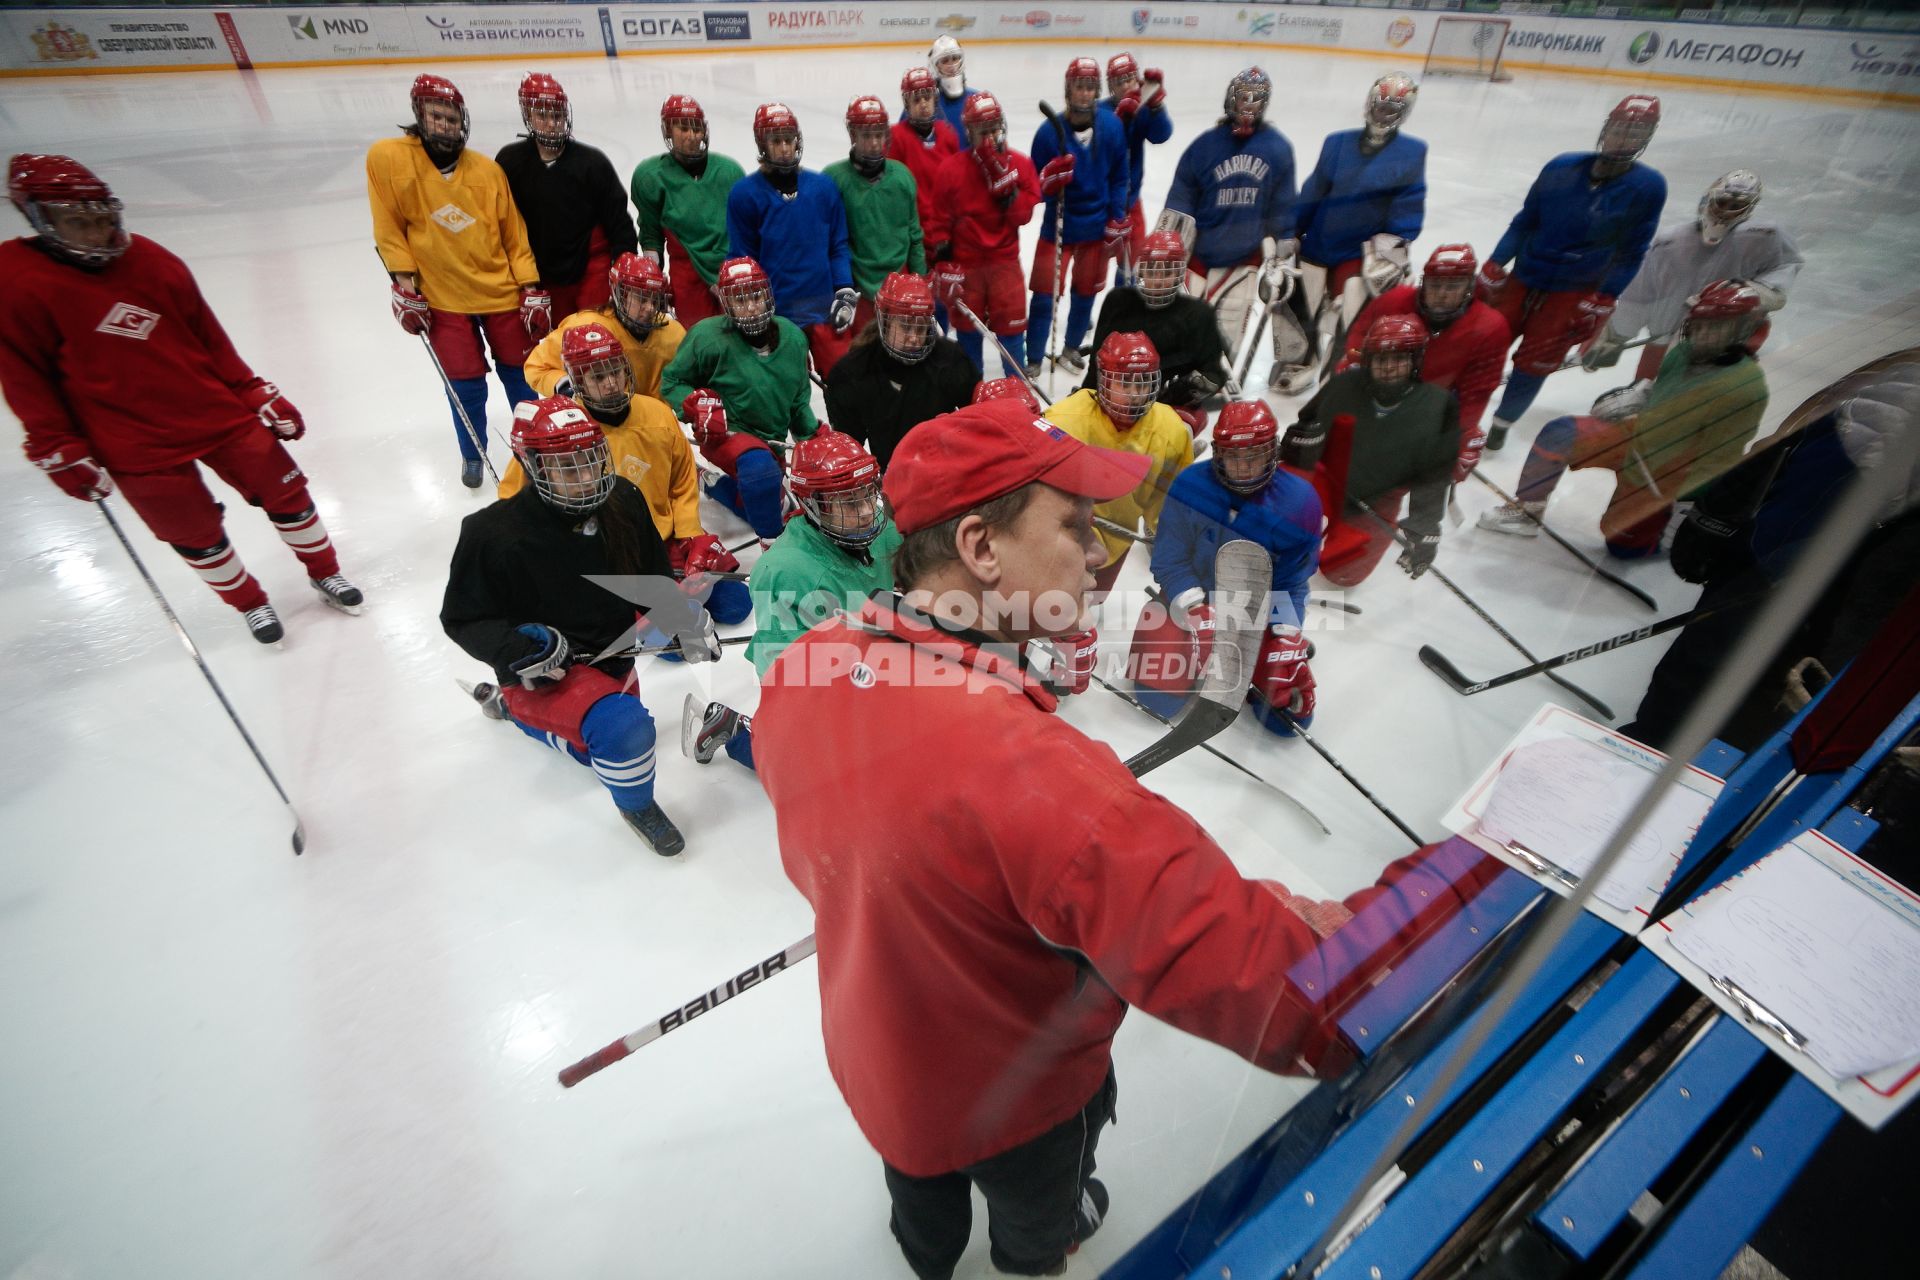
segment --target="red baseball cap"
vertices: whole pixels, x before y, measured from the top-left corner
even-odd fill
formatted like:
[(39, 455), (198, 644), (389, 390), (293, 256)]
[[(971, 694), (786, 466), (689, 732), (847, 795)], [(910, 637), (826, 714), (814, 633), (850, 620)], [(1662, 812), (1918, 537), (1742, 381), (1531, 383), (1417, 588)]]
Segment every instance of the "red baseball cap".
[(1085, 445), (1017, 400), (999, 399), (971, 405), (934, 417), (911, 429), (893, 453), (884, 480), (884, 493), (895, 525), (903, 535), (935, 526), (1036, 481), (1077, 497), (1109, 502), (1133, 492), (1144, 480), (1153, 462), (1146, 456)]

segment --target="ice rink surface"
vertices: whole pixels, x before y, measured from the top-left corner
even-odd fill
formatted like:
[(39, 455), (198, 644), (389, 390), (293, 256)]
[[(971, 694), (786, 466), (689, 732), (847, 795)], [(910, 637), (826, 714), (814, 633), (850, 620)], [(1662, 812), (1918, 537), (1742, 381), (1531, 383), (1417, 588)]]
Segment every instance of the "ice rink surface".
[[(809, 932), (810, 911), (780, 871), (769, 804), (751, 776), (723, 759), (703, 770), (677, 754), (682, 694), (699, 686), (750, 707), (753, 669), (734, 651), (714, 670), (650, 665), (641, 686), (662, 735), (658, 796), (689, 840), (680, 859), (659, 859), (625, 830), (592, 775), (480, 716), (453, 683), (484, 675), (439, 632), (437, 611), (459, 519), (485, 500), (460, 487), (446, 404), (423, 352), (392, 323), (365, 202), (363, 152), (406, 118), (411, 67), (10, 80), (0, 106), (0, 144), (79, 156), (125, 200), (128, 226), (182, 255), (244, 356), (304, 411), (310, 433), (295, 449), (366, 610), (354, 619), (324, 609), (260, 514), (229, 498), (229, 534), (281, 609), (289, 638), (269, 651), (126, 511), (121, 518), (297, 802), (311, 839), (304, 858), (288, 856), (289, 820), (94, 510), (64, 497), (15, 453), (0, 468), (0, 649), (6, 854), (0, 861), (0, 1275), (12, 1277), (903, 1277), (879, 1170), (825, 1071), (812, 962), (566, 1093), (554, 1071)], [(1834, 376), (1871, 355), (1847, 338), (1855, 319), (1910, 288), (1920, 216), (1913, 112), (1663, 87), (1664, 120), (1646, 159), (1668, 177), (1670, 224), (1720, 172), (1749, 166), (1768, 184), (1762, 213), (1792, 229), (1808, 259), (1769, 352), (1817, 351)], [(1313, 610), (1320, 739), (1423, 835), (1526, 714), (1563, 691), (1536, 679), (1462, 700), (1420, 667), (1414, 651), (1431, 641), (1476, 677), (1525, 662), (1433, 580), (1411, 582), (1388, 564), (1351, 594), (1358, 618)], [(656, 109), (667, 92), (692, 92), (706, 105), (716, 149), (752, 164), (751, 109), (780, 98), (798, 111), (814, 169), (844, 155), (843, 105), (853, 92), (895, 93), (915, 49), (438, 66), (466, 91), (476, 147), (490, 155), (520, 131), (512, 88), (529, 68), (556, 72), (574, 99), (579, 137), (607, 150), (622, 176), (659, 148)], [(1118, 1039), (1119, 1117), (1098, 1153), (1114, 1209), (1068, 1273), (1091, 1276), (1135, 1241), (1305, 1090), (1136, 1013)], [(1321, 815), (1332, 835), (1206, 755), (1183, 757), (1150, 783), (1201, 818), (1246, 872), (1329, 897), (1357, 890), (1409, 845), (1302, 744), (1274, 739), (1243, 716), (1217, 743)], [(1628, 82), (1522, 73), (1513, 84), (1430, 80), (1407, 129), (1431, 143), (1429, 217), (1414, 258), (1451, 239), (1489, 250), (1543, 162), (1591, 141)], [(1639, 626), (1655, 616), (1552, 545), (1473, 531), (1492, 494), (1469, 483), (1438, 563), (1541, 657)], [(1326, 132), (1356, 126), (1363, 90), (1394, 61), (1277, 53), (1271, 114), (1309, 170)], [(1148, 151), (1147, 212), (1155, 216), (1182, 146), (1211, 122), (1243, 51), (1136, 46), (1142, 65), (1164, 67), (1175, 138)], [(1118, 49), (976, 46), (969, 77), (1007, 102), (1013, 146), (1025, 150), (1070, 56)], [(1623, 371), (1558, 374), (1488, 473), (1511, 490), (1532, 430), (1625, 379)], [(1630, 719), (1662, 640), (1579, 664), (1565, 673)], [(1159, 726), (1097, 689), (1063, 714), (1125, 755), (1154, 738)], [(1610, 476), (1582, 472), (1563, 485), (1552, 521), (1592, 553)], [(1695, 596), (1659, 559), (1620, 569), (1674, 613)], [(1102, 625), (1109, 663), (1123, 654), (1131, 610), (1115, 609)], [(960, 1276), (989, 1275), (982, 1215)], [(507, 407), (496, 389), (494, 458), (503, 464)], [(708, 505), (711, 527), (732, 542), (745, 527)], [(1145, 556), (1135, 554), (1120, 585), (1145, 586)], [(1799, 399), (1776, 386), (1771, 423)]]

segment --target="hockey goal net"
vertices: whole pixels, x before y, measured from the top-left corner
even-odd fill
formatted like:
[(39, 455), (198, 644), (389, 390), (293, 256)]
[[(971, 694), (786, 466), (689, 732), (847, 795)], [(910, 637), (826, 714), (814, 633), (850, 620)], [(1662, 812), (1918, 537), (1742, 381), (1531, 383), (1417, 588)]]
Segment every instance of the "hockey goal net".
[(1502, 82), (1512, 80), (1511, 74), (1505, 70), (1502, 61), (1510, 27), (1508, 19), (1442, 16), (1437, 18), (1423, 75), (1447, 74), (1468, 76)]

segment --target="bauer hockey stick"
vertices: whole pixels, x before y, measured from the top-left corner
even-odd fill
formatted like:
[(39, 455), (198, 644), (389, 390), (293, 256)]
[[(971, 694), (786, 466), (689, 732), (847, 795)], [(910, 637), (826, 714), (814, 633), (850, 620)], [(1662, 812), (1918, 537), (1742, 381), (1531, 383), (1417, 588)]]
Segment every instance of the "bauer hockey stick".
[(1605, 568), (1546, 523), (1543, 518), (1520, 505), (1517, 499), (1475, 467), (1470, 474), (1508, 504), (1527, 515), (1548, 537), (1579, 560), (1593, 573), (1631, 595), (1649, 608), (1657, 611), (1659, 606), (1653, 597)]
[[(1216, 618), (1216, 639), (1196, 694), (1172, 721), (1167, 734), (1125, 763), (1137, 778), (1217, 734), (1236, 718), (1247, 692), (1264, 625), (1261, 617), (1271, 577), (1271, 560), (1263, 547), (1238, 539), (1220, 546), (1215, 563), (1216, 599), (1221, 604)], [(606, 1045), (558, 1072), (559, 1083), (567, 1089), (815, 952), (816, 936), (811, 934), (627, 1036)]]
[[(1091, 520), (1097, 528), (1142, 545), (1153, 546), (1155, 541), (1154, 535), (1144, 533), (1136, 529), (1132, 529), (1096, 514)], [(1362, 607), (1343, 601), (1337, 601), (1319, 597), (1309, 599), (1310, 604), (1332, 611), (1342, 612), (1357, 616), (1363, 613)]]
[(170, 624), (176, 636), (186, 649), (242, 739), (292, 817), (294, 824), (291, 840), (293, 854), (303, 854), (306, 841), (304, 826), (287, 793), (209, 667), (199, 649), (131, 543), (103, 497), (95, 500), (95, 504), (120, 543)]
[(1018, 362), (1014, 360), (998, 335), (985, 327), (979, 319), (957, 295), (954, 300), (947, 304), (950, 310), (956, 311), (971, 324), (976, 332), (985, 333), (999, 351), (1005, 368), (1022, 382), (1044, 408), (1050, 406), (1052, 400), (1042, 392)]
[(477, 452), (497, 488), (501, 482), (501, 477), (494, 467), (479, 434), (458, 397), (439, 357), (433, 348), (425, 332), (418, 335), (443, 384), (447, 396), (457, 418), (462, 426), (469, 441)]
[[(1051, 350), (1043, 353), (1048, 361), (1049, 386), (1053, 386), (1053, 378), (1063, 346), (1065, 277), (1064, 266), (1064, 230), (1066, 191), (1064, 187), (1055, 195), (1053, 290), (1053, 329), (1049, 337)], [(1038, 103), (1038, 109), (1054, 130), (1059, 156), (1071, 156), (1066, 125), (1048, 103), (1043, 100)]]

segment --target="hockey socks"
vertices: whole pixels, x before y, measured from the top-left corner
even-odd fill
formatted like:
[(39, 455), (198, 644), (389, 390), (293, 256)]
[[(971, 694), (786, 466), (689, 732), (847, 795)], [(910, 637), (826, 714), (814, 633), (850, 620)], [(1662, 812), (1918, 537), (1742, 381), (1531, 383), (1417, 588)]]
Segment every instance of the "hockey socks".
[[(453, 424), (461, 455), (467, 461), (475, 462), (479, 460), (487, 439), (487, 385), (485, 377), (466, 379), (450, 379), (457, 401), (453, 406)], [(467, 424), (471, 424), (473, 436), (468, 433)]]
[(1497, 420), (1510, 424), (1515, 423), (1527, 412), (1545, 381), (1545, 375), (1529, 374), (1516, 370), (1511, 373), (1502, 399), (1494, 415)]
[(268, 514), (281, 538), (307, 569), (310, 579), (319, 580), (339, 574), (339, 563), (326, 528), (314, 507), (310, 506), (302, 511), (291, 514)]
[(1516, 496), (1524, 503), (1545, 503), (1552, 494), (1565, 471), (1577, 440), (1578, 426), (1575, 417), (1563, 416), (1551, 421), (1541, 428), (1523, 464)]
[(1036, 293), (1031, 294), (1026, 330), (1027, 349), (1034, 354), (1032, 359), (1044, 358), (1053, 321), (1054, 301), (1052, 295)]
[(956, 331), (954, 335), (955, 340), (972, 363), (977, 371), (984, 375), (984, 337), (977, 331)]
[(652, 806), (656, 759), (654, 720), (639, 699), (621, 693), (600, 698), (581, 720), (579, 734), (588, 749), (584, 752), (559, 734), (531, 727), (515, 719), (510, 721), (525, 734), (590, 767), (623, 812), (636, 812)]
[(1063, 344), (1066, 350), (1077, 351), (1085, 341), (1092, 324), (1096, 295), (1071, 294)]
[(739, 457), (736, 468), (737, 500), (738, 508), (759, 536), (770, 539), (778, 537), (783, 528), (781, 471), (778, 462), (769, 449), (748, 449)]
[(524, 401), (538, 399), (524, 377), (523, 366), (502, 364), (495, 364), (495, 372), (507, 394), (511, 408)]
[(228, 540), (224, 539), (209, 548), (192, 548), (178, 545), (174, 548), (194, 571), (225, 603), (244, 613), (266, 606), (269, 598), (257, 581), (247, 570)]

